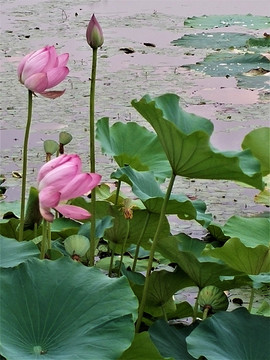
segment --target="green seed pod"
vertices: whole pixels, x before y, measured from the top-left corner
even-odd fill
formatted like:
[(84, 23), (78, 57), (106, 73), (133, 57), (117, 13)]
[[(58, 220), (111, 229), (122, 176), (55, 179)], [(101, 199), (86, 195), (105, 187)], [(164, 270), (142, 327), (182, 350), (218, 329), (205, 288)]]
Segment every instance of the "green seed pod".
[(59, 146), (57, 142), (53, 140), (45, 140), (44, 143), (44, 150), (46, 154), (50, 154), (52, 155), (57, 151)]
[(90, 246), (90, 243), (88, 238), (82, 235), (72, 235), (65, 239), (64, 243), (65, 249), (71, 256), (76, 255), (77, 255), (80, 257), (84, 256), (85, 254), (88, 250)]
[(65, 145), (66, 145), (72, 141), (72, 135), (70, 133), (63, 131), (64, 132), (60, 132), (59, 137), (59, 143)]
[(221, 310), (227, 310), (229, 304), (228, 299), (225, 293), (221, 290), (215, 286), (206, 286), (201, 290), (199, 295), (198, 302), (202, 311), (203, 311), (208, 308), (208, 313), (214, 313)]

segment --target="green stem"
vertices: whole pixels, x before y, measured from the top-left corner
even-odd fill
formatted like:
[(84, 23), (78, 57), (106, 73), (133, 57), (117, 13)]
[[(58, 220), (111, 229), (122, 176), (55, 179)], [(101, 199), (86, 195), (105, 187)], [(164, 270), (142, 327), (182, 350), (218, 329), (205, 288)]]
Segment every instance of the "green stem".
[(251, 292), (250, 299), (248, 307), (248, 311), (251, 312), (253, 304), (255, 292), (255, 289), (253, 288), (252, 287)]
[(124, 249), (125, 251), (126, 244), (128, 237), (130, 229), (130, 222), (128, 218), (127, 220), (127, 229), (124, 241), (123, 241), (121, 254), (119, 267), (118, 274), (119, 278), (120, 277), (122, 262), (123, 264)]
[(51, 225), (48, 221), (47, 226), (47, 239), (48, 249), (51, 249)]
[(46, 251), (46, 250), (48, 243), (48, 230), (47, 226), (48, 222), (44, 219), (43, 220), (43, 228), (42, 237), (41, 248), (40, 259), (44, 259)]
[(136, 332), (139, 332), (143, 316), (146, 301), (149, 284), (150, 277), (155, 251), (158, 242), (160, 231), (161, 231), (165, 215), (166, 215), (166, 209), (170, 196), (176, 176), (173, 172), (167, 189), (167, 190), (162, 206), (161, 210), (158, 224), (153, 240), (150, 251), (147, 270), (146, 275), (144, 287), (141, 302), (139, 308), (138, 319), (136, 325)]
[[(90, 109), (89, 113), (90, 125), (90, 172), (95, 174), (95, 123), (94, 119), (95, 111), (95, 86), (96, 78), (97, 56), (97, 49), (93, 49), (92, 66), (92, 70), (90, 88)], [(94, 188), (91, 193), (91, 202), (92, 206), (91, 221), (90, 241), (89, 258), (89, 265), (94, 267), (94, 261), (96, 245), (95, 237), (96, 217), (96, 192)]]
[(113, 245), (113, 248), (111, 252), (111, 256), (109, 270), (108, 276), (111, 277), (112, 273), (113, 264), (114, 260), (115, 250), (115, 245)]
[(136, 271), (136, 266), (138, 258), (140, 247), (143, 237), (149, 222), (151, 213), (149, 212), (147, 212), (147, 214), (144, 225), (140, 234), (140, 236), (137, 243), (136, 248), (136, 249), (133, 262), (132, 271)]
[(165, 321), (167, 322), (168, 320), (167, 314), (165, 308), (164, 304), (162, 305), (161, 305), (163, 316)]
[(205, 320), (208, 316), (208, 315), (210, 308), (209, 306), (206, 306), (203, 311), (203, 315), (202, 320)]
[(197, 318), (198, 310), (198, 305), (199, 297), (201, 289), (199, 288), (196, 299), (194, 306), (193, 313), (193, 322), (195, 322)]
[(24, 225), (25, 209), (25, 198), (26, 190), (27, 168), (27, 157), (28, 143), (30, 131), (32, 115), (32, 95), (33, 95), (32, 91), (28, 90), (28, 113), (27, 120), (24, 137), (23, 150), (23, 162), (22, 179), (21, 200), (20, 220), (19, 237), (19, 241), (23, 240)]

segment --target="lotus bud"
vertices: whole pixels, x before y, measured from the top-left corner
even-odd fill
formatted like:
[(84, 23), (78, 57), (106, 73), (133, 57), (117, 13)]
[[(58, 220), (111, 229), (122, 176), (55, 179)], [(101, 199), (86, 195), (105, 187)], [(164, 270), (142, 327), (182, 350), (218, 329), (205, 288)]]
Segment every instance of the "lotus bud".
[(87, 28), (86, 35), (87, 42), (91, 48), (96, 49), (102, 45), (104, 41), (103, 33), (101, 28), (94, 14), (93, 14)]

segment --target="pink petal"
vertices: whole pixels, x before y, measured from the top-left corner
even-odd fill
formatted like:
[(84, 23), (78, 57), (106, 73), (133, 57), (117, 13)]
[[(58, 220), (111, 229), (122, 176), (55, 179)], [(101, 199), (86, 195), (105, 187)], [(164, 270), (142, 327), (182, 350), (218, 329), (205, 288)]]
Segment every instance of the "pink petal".
[(65, 93), (65, 90), (61, 90), (63, 91), (48, 91), (40, 93), (39, 94), (46, 98), (53, 99), (55, 99), (61, 96)]
[(48, 55), (49, 55), (47, 63), (45, 67), (43, 68), (43, 72), (46, 72), (55, 67), (57, 67), (58, 63), (56, 50), (55, 50), (54, 46), (50, 46), (48, 50)]
[(97, 174), (82, 173), (77, 175), (64, 187), (64, 188), (60, 190), (61, 194), (61, 200), (67, 200), (75, 198), (79, 196), (81, 196), (87, 193), (99, 184), (101, 177), (101, 176)]
[(49, 59), (49, 52), (47, 51), (43, 51), (37, 55), (33, 54), (26, 62), (22, 72), (21, 79), (23, 83), (25, 82), (27, 78), (28, 78), (34, 74), (43, 72), (43, 70), (47, 64)]
[(67, 53), (65, 53), (58, 56), (58, 65), (56, 66), (61, 67), (62, 67), (66, 66), (69, 59), (69, 54)]
[(55, 158), (46, 163), (41, 167), (39, 171), (37, 180), (38, 180), (39, 183), (43, 177), (49, 172), (58, 166), (59, 166), (69, 161), (75, 157), (79, 157), (76, 155), (72, 155), (64, 154), (57, 157)]
[(46, 174), (40, 182), (38, 187), (40, 191), (41, 190), (46, 187), (49, 186), (53, 186), (56, 192), (57, 191), (61, 191), (74, 177), (78, 172), (78, 167), (77, 165), (70, 162), (68, 162), (54, 169)]
[(52, 222), (54, 218), (54, 215), (51, 213), (49, 208), (44, 208), (40, 207), (40, 213), (43, 218), (49, 222)]
[(25, 64), (27, 61), (35, 52), (32, 52), (30, 53), (23, 57), (23, 58), (19, 64), (17, 70), (18, 78), (21, 82), (21, 77), (23, 69), (25, 65)]
[(82, 208), (72, 205), (58, 205), (58, 206), (54, 208), (64, 216), (68, 218), (76, 219), (80, 220), (81, 219), (86, 219), (90, 217), (91, 215), (88, 211)]
[(69, 69), (66, 67), (58, 67), (52, 69), (47, 72), (48, 82), (48, 89), (53, 87), (57, 85), (63, 81), (65, 79), (69, 72)]
[(44, 73), (36, 73), (27, 78), (24, 82), (25, 87), (34, 92), (37, 93), (43, 92), (47, 88), (48, 84), (48, 82), (47, 75)]
[(61, 193), (57, 191), (56, 192), (54, 187), (49, 186), (42, 189), (39, 193), (39, 203), (41, 207), (46, 208), (53, 208), (59, 204), (61, 194), (59, 194)]

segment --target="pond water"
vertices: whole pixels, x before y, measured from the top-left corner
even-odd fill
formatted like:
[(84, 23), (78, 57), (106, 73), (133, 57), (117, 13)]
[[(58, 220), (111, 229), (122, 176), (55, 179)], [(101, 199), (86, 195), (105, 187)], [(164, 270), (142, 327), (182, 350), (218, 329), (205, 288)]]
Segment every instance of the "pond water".
[[(29, 147), (28, 184), (36, 186), (37, 170), (45, 159), (43, 151), (43, 141), (47, 139), (57, 140), (59, 131), (64, 130), (73, 134), (73, 140), (67, 147), (67, 152), (78, 152), (82, 157), (87, 171), (88, 167), (88, 124), (89, 82), (91, 62), (91, 51), (85, 40), (85, 32), (90, 17), (94, 12), (103, 29), (105, 40), (104, 45), (99, 52), (98, 61), (96, 119), (108, 116), (111, 122), (120, 121), (135, 121), (149, 128), (149, 126), (130, 105), (132, 99), (139, 99), (147, 93), (154, 96), (169, 92), (178, 94), (181, 99), (181, 104), (186, 110), (208, 118), (215, 124), (215, 131), (212, 138), (212, 144), (222, 150), (240, 150), (243, 137), (254, 128), (268, 125), (269, 109), (269, 90), (260, 90), (238, 89), (234, 78), (213, 78), (181, 67), (203, 59), (209, 50), (201, 49), (188, 54), (187, 49), (174, 46), (170, 42), (186, 34), (195, 33), (195, 29), (184, 27), (184, 19), (189, 16), (195, 16), (217, 14), (242, 14), (265, 15), (267, 5), (266, 1), (247, 1), (221, 0), (216, 2), (201, 0), (194, 1), (184, 0), (150, 1), (126, 0), (74, 1), (66, 0), (59, 3), (52, 0), (11, 0), (7, 2), (1, 0), (1, 25), (2, 29), (1, 56), (1, 172), (6, 178), (6, 201), (19, 200), (21, 179), (12, 178), (12, 171), (22, 171), (21, 150), (27, 111), (27, 90), (18, 82), (16, 71), (18, 63), (24, 55), (47, 44), (56, 46), (59, 52), (70, 52), (69, 68), (71, 72), (60, 88), (66, 87), (66, 93), (60, 98), (53, 101), (39, 97), (34, 98), (33, 116)], [(222, 181), (218, 182), (182, 179), (178, 179), (175, 191), (198, 197), (206, 202), (218, 222), (223, 222), (235, 213), (242, 215), (264, 210), (264, 207), (254, 204), (253, 197), (258, 191), (243, 188), (231, 182)], [(102, 173), (104, 181), (109, 181), (110, 174), (115, 168), (110, 159), (102, 155), (98, 147), (97, 152), (97, 172)], [(199, 232), (201, 228), (183, 222), (177, 223), (184, 231)], [(258, 30), (245, 29), (250, 35), (260, 35), (270, 29)], [(133, 54), (126, 54), (118, 49), (127, 47), (134, 50)], [(153, 43), (155, 47), (144, 46), (145, 42)], [(235, 27), (234, 31), (244, 31)]]

